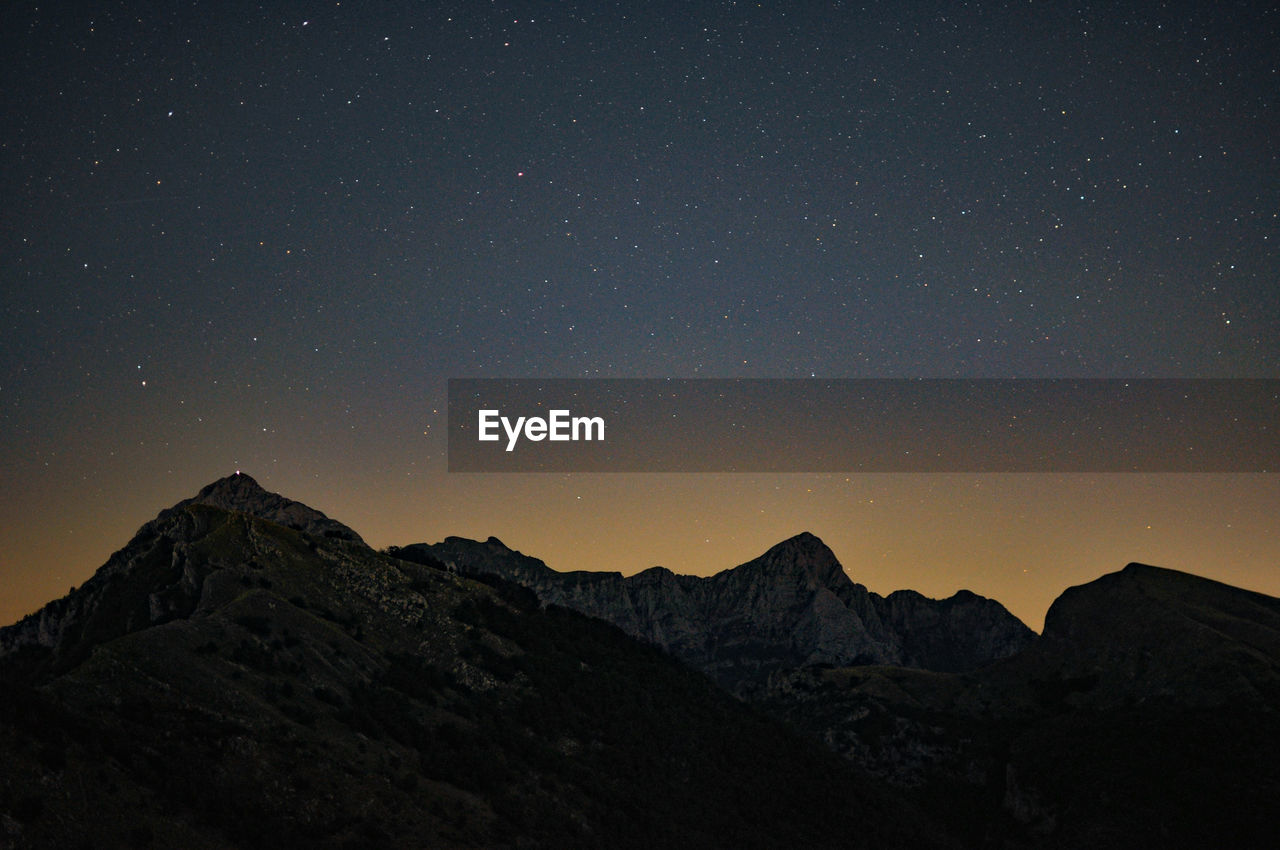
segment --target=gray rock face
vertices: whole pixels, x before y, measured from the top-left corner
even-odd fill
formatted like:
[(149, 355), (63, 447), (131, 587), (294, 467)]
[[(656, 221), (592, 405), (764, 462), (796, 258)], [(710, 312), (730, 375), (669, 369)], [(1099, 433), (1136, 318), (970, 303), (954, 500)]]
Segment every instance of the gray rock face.
[(513, 551), (494, 538), (483, 543), (452, 537), (439, 544), (409, 546), (398, 554), (411, 560), (432, 559), (465, 573), (494, 575), (530, 587), (545, 604), (561, 605), (612, 622), (626, 632), (658, 645), (734, 689), (764, 681), (775, 670), (810, 665), (888, 664), (952, 672), (970, 670), (1017, 652), (1034, 638), (1034, 633), (996, 602), (965, 591), (940, 602), (906, 590), (882, 597), (851, 581), (830, 549), (818, 537), (805, 532), (771, 548), (758, 558), (707, 578), (677, 575), (659, 566), (624, 579), (620, 573), (556, 572), (538, 560)]

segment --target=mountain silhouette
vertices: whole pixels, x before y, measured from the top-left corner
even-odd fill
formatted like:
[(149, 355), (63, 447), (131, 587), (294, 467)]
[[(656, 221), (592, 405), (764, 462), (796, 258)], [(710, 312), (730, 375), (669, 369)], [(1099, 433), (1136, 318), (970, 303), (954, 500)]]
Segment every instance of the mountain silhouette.
[(240, 475), (222, 479), (156, 516), (84, 585), (0, 633), (0, 847), (609, 847), (948, 846), (946, 837), (917, 806), (864, 778), (837, 757), (721, 691), (703, 676), (607, 624), (563, 609), (543, 609), (529, 591), (510, 584), (494, 586), (373, 551), (347, 528)]
[(892, 784), (959, 805), (947, 817), (950, 832), (973, 846), (1043, 847), (1268, 847), (1280, 822), (1273, 797), (1280, 784), (1280, 600), (1178, 571), (1132, 563), (1124, 569), (1062, 593), (1049, 610), (1043, 634), (1016, 655), (964, 675), (884, 667), (806, 668), (776, 676), (760, 700), (773, 714), (825, 741), (845, 758)]
[(196, 496), (178, 503), (173, 510), (179, 510), (191, 504), (201, 504), (247, 514), (312, 535), (363, 542), (358, 534), (346, 526), (303, 504), (265, 490), (249, 475), (237, 472), (203, 487)]
[(149, 521), (82, 586), (0, 633), (0, 847), (144, 847), (909, 847), (1038, 848), (1270, 846), (1280, 822), (1273, 802), (1280, 783), (1280, 600), (1177, 571), (1135, 564), (1064, 592), (1049, 610), (1043, 635), (1033, 635), (997, 603), (965, 592), (937, 601), (906, 590), (882, 598), (851, 581), (830, 550), (812, 534), (796, 535), (745, 564), (704, 579), (655, 568), (634, 575), (558, 572), (490, 537), (374, 552), (348, 527), (239, 475), (218, 480)]
[(1255, 705), (1280, 710), (1280, 600), (1179, 571), (1133, 563), (1121, 570), (1064, 592), (1048, 610), (1042, 640), (1016, 665), (1021, 675), (1065, 679), (1096, 678), (1094, 686), (1076, 698), (1086, 704), (1107, 706), (1162, 701), (1205, 707)]
[(968, 671), (1013, 654), (1031, 642), (1035, 634), (997, 602), (964, 590), (945, 600), (933, 600), (909, 590), (883, 597), (852, 581), (827, 545), (807, 531), (777, 544), (756, 559), (706, 578), (676, 574), (658, 566), (626, 578), (616, 572), (556, 572), (540, 561), (511, 550), (493, 537), (483, 543), (451, 536), (438, 545), (416, 544), (396, 551), (397, 556), (426, 563), (443, 563), (470, 575), (495, 575), (531, 588), (544, 603), (560, 605), (610, 621), (628, 633), (661, 647), (735, 691), (761, 685), (773, 672), (811, 664), (887, 664), (945, 671)]

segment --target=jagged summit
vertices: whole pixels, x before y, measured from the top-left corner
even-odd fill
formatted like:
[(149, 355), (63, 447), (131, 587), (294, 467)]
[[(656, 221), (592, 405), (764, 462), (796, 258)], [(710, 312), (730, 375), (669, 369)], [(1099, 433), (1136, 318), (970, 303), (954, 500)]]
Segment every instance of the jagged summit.
[(1017, 652), (1035, 635), (997, 602), (967, 592), (939, 602), (914, 593), (899, 593), (885, 599), (851, 580), (831, 549), (815, 534), (803, 532), (774, 545), (758, 557), (709, 577), (677, 574), (658, 566), (625, 578), (618, 572), (560, 572), (491, 539), (483, 543), (453, 536), (438, 545), (414, 544), (399, 551), (400, 558), (441, 563), (462, 573), (495, 575), (531, 588), (545, 604), (560, 605), (607, 620), (632, 635), (658, 645), (731, 688), (765, 680), (773, 671), (809, 664), (895, 664), (947, 671), (970, 670)]
[(199, 504), (247, 514), (306, 533), (325, 537), (364, 542), (356, 532), (343, 524), (304, 504), (266, 490), (251, 476), (238, 471), (204, 486), (196, 496), (182, 501), (159, 516), (164, 519), (172, 512), (193, 504)]

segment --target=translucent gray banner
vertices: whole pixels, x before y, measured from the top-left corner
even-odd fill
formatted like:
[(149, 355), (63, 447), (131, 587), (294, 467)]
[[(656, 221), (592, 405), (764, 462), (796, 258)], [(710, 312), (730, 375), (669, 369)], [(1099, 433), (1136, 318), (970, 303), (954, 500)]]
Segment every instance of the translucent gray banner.
[(467, 472), (1276, 472), (1280, 465), (1280, 379), (450, 379), (449, 384), (449, 471)]

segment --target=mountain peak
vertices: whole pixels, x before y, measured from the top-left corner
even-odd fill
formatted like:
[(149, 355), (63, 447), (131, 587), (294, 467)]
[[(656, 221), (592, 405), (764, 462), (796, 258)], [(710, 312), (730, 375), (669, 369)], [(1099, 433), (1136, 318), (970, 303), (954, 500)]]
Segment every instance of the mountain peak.
[(266, 490), (250, 475), (238, 471), (204, 486), (196, 496), (178, 503), (172, 511), (196, 504), (247, 514), (309, 534), (361, 542), (360, 536), (347, 526), (304, 504)]
[(237, 470), (235, 473), (216, 480), (202, 488), (195, 498), (200, 500), (211, 498), (255, 497), (261, 494), (269, 494), (254, 478)]
[(235, 472), (217, 480), (206, 486), (205, 490), (219, 485), (232, 484), (243, 485), (247, 485), (263, 489), (259, 483), (252, 476), (237, 469)]
[(768, 572), (787, 572), (799, 570), (813, 578), (826, 587), (835, 587), (851, 582), (832, 550), (820, 538), (808, 531), (804, 531), (775, 545), (754, 561)]
[(823, 558), (834, 558), (834, 554), (819, 537), (808, 531), (803, 531), (774, 545), (764, 554), (791, 552)]
[(810, 549), (818, 547), (826, 549), (826, 545), (821, 539), (811, 532), (807, 531), (802, 531), (797, 534), (780, 542), (777, 546), (781, 546), (790, 545), (802, 548)]

